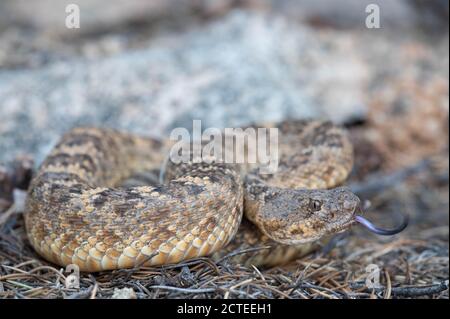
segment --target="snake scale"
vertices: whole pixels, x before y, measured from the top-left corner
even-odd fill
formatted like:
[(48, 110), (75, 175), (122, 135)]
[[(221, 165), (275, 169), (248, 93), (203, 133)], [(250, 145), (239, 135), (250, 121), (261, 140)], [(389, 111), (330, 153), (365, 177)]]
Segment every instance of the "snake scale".
[(279, 128), (279, 167), (275, 174), (260, 174), (257, 168), (217, 161), (210, 163), (190, 161), (178, 164), (169, 162), (166, 167), (165, 182), (159, 185), (121, 187), (123, 181), (134, 174), (160, 168), (167, 151), (167, 144), (158, 140), (104, 128), (78, 127), (66, 133), (40, 166), (29, 188), (25, 209), (25, 220), (28, 237), (35, 250), (48, 261), (60, 265), (77, 264), (81, 271), (93, 272), (134, 267), (163, 265), (203, 256), (219, 257), (235, 249), (262, 246), (269, 247), (252, 253), (236, 256), (236, 261), (261, 265), (273, 265), (285, 262), (305, 253), (329, 236), (347, 229), (354, 223), (354, 215), (359, 206), (359, 199), (346, 188), (340, 186), (346, 179), (353, 166), (353, 149), (345, 131), (329, 122), (313, 120), (288, 120), (270, 126)]

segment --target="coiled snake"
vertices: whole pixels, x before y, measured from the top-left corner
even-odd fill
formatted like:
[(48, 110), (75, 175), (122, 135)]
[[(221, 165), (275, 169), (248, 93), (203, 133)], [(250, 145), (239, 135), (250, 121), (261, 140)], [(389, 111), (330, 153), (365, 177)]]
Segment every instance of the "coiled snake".
[[(195, 257), (223, 254), (240, 247), (270, 246), (262, 251), (239, 256), (239, 261), (262, 265), (272, 265), (284, 262), (309, 251), (321, 240), (347, 229), (354, 223), (360, 200), (345, 187), (337, 187), (346, 180), (353, 163), (353, 150), (345, 131), (328, 122), (298, 120), (285, 121), (275, 125), (279, 130), (279, 168), (275, 174), (258, 174), (258, 168), (217, 162), (209, 163), (191, 161), (179, 164), (168, 163), (166, 170), (166, 183), (155, 186), (118, 187), (122, 181), (137, 172), (159, 168), (167, 151), (166, 144), (156, 140), (108, 129), (90, 128), (76, 128), (65, 134), (41, 165), (31, 184), (27, 197), (25, 215), (27, 234), (32, 245), (39, 254), (49, 261), (59, 265), (77, 264), (81, 270), (90, 272), (135, 267), (139, 265), (152, 266), (178, 262)], [(240, 223), (244, 212), (247, 220)]]

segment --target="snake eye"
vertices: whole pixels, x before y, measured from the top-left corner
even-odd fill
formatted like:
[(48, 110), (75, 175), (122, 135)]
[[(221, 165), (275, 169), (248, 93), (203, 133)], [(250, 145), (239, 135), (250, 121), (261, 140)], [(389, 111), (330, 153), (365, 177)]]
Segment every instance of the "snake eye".
[(317, 200), (311, 200), (310, 202), (310, 206), (311, 210), (315, 211), (319, 211), (320, 210), (322, 205), (321, 201)]

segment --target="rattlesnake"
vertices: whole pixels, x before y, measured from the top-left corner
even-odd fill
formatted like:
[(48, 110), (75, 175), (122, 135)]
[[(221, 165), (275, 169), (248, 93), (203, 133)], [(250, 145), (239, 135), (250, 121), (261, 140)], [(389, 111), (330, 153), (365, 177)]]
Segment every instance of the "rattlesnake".
[[(25, 219), (28, 237), (35, 250), (48, 261), (60, 265), (77, 264), (82, 271), (91, 272), (140, 266), (153, 266), (179, 262), (191, 258), (210, 255), (219, 256), (238, 248), (268, 245), (267, 249), (240, 256), (238, 261), (261, 265), (272, 265), (287, 261), (309, 251), (324, 238), (347, 229), (354, 224), (360, 201), (349, 189), (340, 186), (350, 173), (353, 163), (353, 149), (345, 131), (329, 122), (312, 120), (291, 120), (272, 125), (279, 129), (279, 168), (275, 174), (258, 174), (258, 168), (217, 162), (209, 163), (191, 161), (179, 164), (169, 162), (166, 168), (166, 184), (122, 188), (117, 185), (134, 173), (159, 168), (167, 152), (167, 145), (158, 140), (104, 128), (75, 128), (65, 134), (41, 165), (30, 186), (26, 202)], [(246, 218), (241, 223), (244, 211)]]

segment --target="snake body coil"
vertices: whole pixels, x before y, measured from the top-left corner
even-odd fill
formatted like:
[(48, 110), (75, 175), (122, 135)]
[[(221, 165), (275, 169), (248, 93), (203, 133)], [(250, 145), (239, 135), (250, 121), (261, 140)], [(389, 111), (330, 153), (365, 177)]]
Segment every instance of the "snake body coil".
[[(279, 130), (279, 170), (273, 174), (259, 174), (257, 168), (216, 162), (208, 163), (191, 161), (179, 164), (168, 163), (166, 171), (167, 183), (157, 186), (118, 187), (121, 182), (135, 173), (159, 168), (167, 151), (165, 144), (153, 139), (141, 137), (108, 129), (88, 128), (76, 128), (65, 134), (42, 164), (32, 182), (27, 199), (25, 215), (26, 227), (31, 244), (42, 257), (59, 265), (77, 264), (82, 271), (98, 271), (134, 267), (140, 265), (150, 266), (167, 264), (201, 256), (222, 254), (236, 248), (269, 245), (270, 249), (246, 256), (245, 262), (270, 265), (286, 261), (308, 250), (321, 239), (346, 229), (354, 223), (354, 215), (360, 201), (346, 188), (329, 189), (344, 183), (352, 167), (353, 161), (352, 147), (344, 131), (328, 122), (312, 121), (286, 121), (275, 125)], [(240, 223), (244, 212), (247, 219)]]

